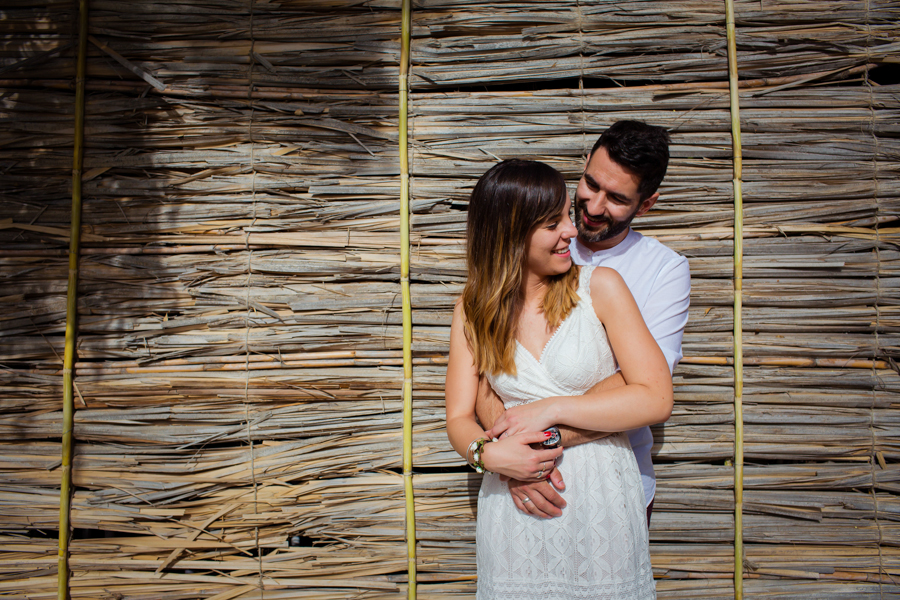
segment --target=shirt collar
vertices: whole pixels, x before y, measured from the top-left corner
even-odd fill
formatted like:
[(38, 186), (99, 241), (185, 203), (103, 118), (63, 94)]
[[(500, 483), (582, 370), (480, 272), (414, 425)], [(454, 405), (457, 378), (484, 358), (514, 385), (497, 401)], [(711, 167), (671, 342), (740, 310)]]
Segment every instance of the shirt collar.
[(603, 257), (617, 256), (623, 254), (630, 248), (640, 239), (642, 235), (630, 228), (627, 235), (620, 243), (613, 247), (608, 249), (593, 252), (579, 241), (577, 237), (573, 239), (570, 245), (570, 250), (573, 254), (577, 264), (582, 264), (589, 265)]

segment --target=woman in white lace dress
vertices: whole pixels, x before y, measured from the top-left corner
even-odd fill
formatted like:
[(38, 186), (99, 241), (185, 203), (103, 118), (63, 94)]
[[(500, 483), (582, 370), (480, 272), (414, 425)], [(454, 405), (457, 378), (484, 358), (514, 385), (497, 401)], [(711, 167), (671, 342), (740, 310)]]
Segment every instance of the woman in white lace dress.
[[(573, 266), (568, 244), (576, 232), (569, 215), (571, 205), (562, 175), (541, 162), (510, 160), (497, 164), (480, 179), (470, 198), (468, 217), (468, 280), (454, 313), (446, 385), (447, 430), (452, 446), (477, 470), (485, 474), (479, 495), (477, 529), (478, 598), (518, 600), (625, 599), (655, 598), (640, 475), (626, 435), (616, 433), (666, 419), (672, 407), (672, 384), (666, 361), (645, 325), (626, 285), (614, 270)], [(564, 475), (566, 507), (561, 518), (541, 519), (517, 510), (501, 475), (525, 481), (546, 478), (555, 467)], [(475, 416), (476, 392), (484, 378), (504, 402), (507, 411), (490, 432), (483, 431)], [(605, 438), (569, 448), (544, 449), (541, 445), (553, 425), (613, 433)], [(600, 393), (590, 389), (615, 371), (617, 363), (627, 385)]]

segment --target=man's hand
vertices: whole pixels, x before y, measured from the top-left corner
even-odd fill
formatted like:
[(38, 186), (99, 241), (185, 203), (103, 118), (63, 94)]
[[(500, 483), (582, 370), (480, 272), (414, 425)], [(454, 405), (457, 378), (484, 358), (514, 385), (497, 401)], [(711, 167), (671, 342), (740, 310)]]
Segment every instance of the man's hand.
[(557, 490), (561, 491), (566, 489), (558, 469), (554, 469), (548, 479), (538, 482), (525, 482), (512, 479), (508, 479), (508, 486), (514, 502), (518, 509), (528, 514), (542, 518), (549, 518), (561, 516), (566, 503)]

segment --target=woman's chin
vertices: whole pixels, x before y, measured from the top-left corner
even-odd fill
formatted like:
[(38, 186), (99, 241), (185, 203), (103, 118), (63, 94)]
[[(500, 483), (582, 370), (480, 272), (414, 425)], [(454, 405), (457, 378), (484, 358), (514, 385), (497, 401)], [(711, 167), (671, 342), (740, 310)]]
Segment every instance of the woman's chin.
[(561, 275), (569, 271), (572, 265), (572, 260), (568, 253), (564, 257), (560, 254), (558, 259), (554, 261), (554, 264), (548, 270), (552, 270), (552, 275)]
[(565, 254), (554, 254), (547, 260), (543, 261), (539, 264), (533, 264), (529, 265), (529, 270), (543, 277), (555, 277), (564, 274), (569, 271), (573, 263), (569, 252)]

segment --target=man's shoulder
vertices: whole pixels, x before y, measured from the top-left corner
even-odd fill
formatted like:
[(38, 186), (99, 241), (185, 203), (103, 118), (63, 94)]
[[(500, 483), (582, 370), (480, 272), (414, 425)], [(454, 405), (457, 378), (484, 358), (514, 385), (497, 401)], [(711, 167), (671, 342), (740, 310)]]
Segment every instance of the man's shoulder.
[(654, 238), (645, 236), (632, 229), (620, 243), (609, 249), (597, 252), (593, 252), (577, 238), (573, 238), (571, 245), (573, 261), (577, 264), (584, 265), (606, 266), (617, 270), (624, 275), (623, 271), (639, 270), (644, 275), (649, 271), (670, 270), (680, 270), (681, 265), (687, 266), (687, 259)]
[(671, 267), (681, 264), (687, 264), (687, 259), (656, 239), (651, 237), (645, 236), (638, 232), (631, 230), (629, 237), (633, 237), (630, 244), (625, 250), (625, 254), (636, 258), (640, 257), (643, 262), (649, 260), (653, 262), (665, 264)]

